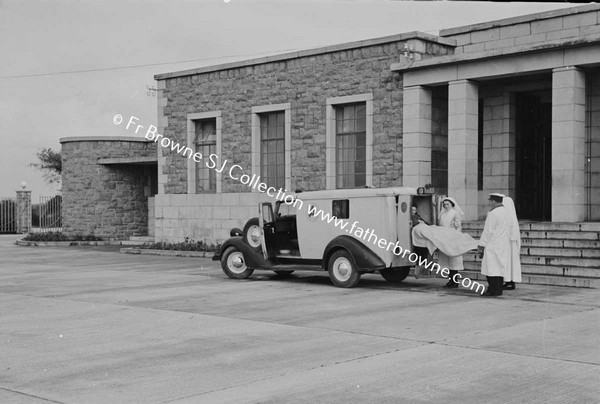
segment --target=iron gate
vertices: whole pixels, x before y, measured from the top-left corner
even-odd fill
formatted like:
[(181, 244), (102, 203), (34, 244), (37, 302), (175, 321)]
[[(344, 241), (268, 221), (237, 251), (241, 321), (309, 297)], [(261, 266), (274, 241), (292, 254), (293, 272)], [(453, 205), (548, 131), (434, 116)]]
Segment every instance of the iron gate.
[(1, 197), (0, 200), (0, 234), (16, 233), (17, 229), (17, 217), (16, 206), (17, 208), (16, 198)]
[(32, 223), (32, 227), (41, 232), (60, 232), (62, 229), (62, 199), (61, 195), (57, 195), (53, 196), (39, 196), (39, 203), (33, 206)]

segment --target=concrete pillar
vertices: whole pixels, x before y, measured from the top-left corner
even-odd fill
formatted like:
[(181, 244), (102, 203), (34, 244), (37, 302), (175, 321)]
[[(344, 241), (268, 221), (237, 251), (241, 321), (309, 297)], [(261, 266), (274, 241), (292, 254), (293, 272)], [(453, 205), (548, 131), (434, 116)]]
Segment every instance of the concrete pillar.
[(31, 200), (31, 191), (21, 190), (16, 191), (16, 231), (18, 234), (27, 233), (30, 231), (32, 223)]
[(585, 199), (585, 72), (577, 67), (562, 67), (553, 70), (552, 83), (552, 222), (577, 222), (586, 220)]
[(405, 87), (403, 95), (403, 186), (408, 187), (417, 187), (426, 185), (431, 183), (431, 157), (432, 135), (431, 131), (432, 107), (432, 97), (431, 90), (422, 86), (415, 86), (413, 87)]
[(476, 220), (478, 216), (478, 190), (477, 186), (478, 162), (478, 87), (476, 83), (466, 80), (460, 80), (449, 83), (448, 106), (448, 194), (457, 200), (465, 213), (465, 220)]

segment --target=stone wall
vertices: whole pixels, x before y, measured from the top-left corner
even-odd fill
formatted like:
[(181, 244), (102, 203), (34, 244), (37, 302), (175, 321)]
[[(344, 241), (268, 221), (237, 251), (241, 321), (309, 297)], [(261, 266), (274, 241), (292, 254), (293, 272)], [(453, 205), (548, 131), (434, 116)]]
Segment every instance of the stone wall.
[[(62, 191), (63, 233), (70, 235), (80, 234), (85, 235), (91, 234), (105, 238), (124, 239), (132, 235), (146, 235), (148, 231), (148, 198), (153, 195), (152, 184), (156, 182), (156, 165), (130, 164), (124, 163), (126, 159), (156, 158), (156, 145), (143, 139), (127, 137), (119, 138), (111, 137), (61, 138), (62, 147), (61, 152), (63, 165), (62, 180)], [(125, 159), (120, 164), (118, 159)]]
[[(401, 178), (402, 122), (402, 84), (400, 75), (390, 72), (389, 66), (402, 50), (402, 42), (368, 48), (344, 51), (290, 60), (166, 80), (166, 87), (161, 93), (168, 101), (163, 113), (169, 124), (159, 132), (178, 142), (186, 143), (187, 114), (208, 111), (222, 111), (222, 157), (233, 163), (251, 170), (251, 107), (260, 105), (291, 103), (292, 137), (292, 189), (316, 190), (325, 188), (325, 98), (367, 93), (373, 93), (374, 105), (374, 150), (373, 185), (379, 187), (398, 185)], [(186, 193), (187, 160), (163, 148), (163, 156), (168, 157), (162, 172), (169, 177), (163, 191), (167, 194)], [(247, 192), (246, 187), (231, 179), (223, 178), (223, 192)]]
[(548, 46), (551, 42), (562, 41), (571, 41), (575, 43), (581, 38), (600, 35), (600, 27), (597, 6), (591, 5), (587, 7), (579, 7), (575, 9), (556, 10), (545, 13), (540, 13), (534, 18), (523, 16), (457, 28), (448, 29), (440, 31), (440, 36), (458, 41), (454, 54), (465, 54), (482, 52), (486, 51), (499, 52), (505, 51), (514, 52), (518, 51), (519, 46)]
[[(290, 104), (291, 118), (291, 189), (318, 190), (326, 188), (326, 104), (327, 98), (371, 94), (373, 102), (372, 186), (377, 187), (402, 186), (402, 102), (403, 92), (402, 75), (390, 71), (390, 65), (400, 57), (407, 42), (396, 35), (396, 39), (369, 44), (361, 43), (353, 48), (346, 45), (316, 51), (307, 51), (304, 56), (297, 55), (256, 64), (242, 63), (229, 68), (217, 68), (198, 73), (158, 76), (160, 90), (158, 132), (175, 141), (183, 144), (187, 143), (187, 115), (219, 111), (222, 122), (221, 159), (242, 166), (246, 173), (252, 174), (252, 107), (276, 104)], [(188, 195), (187, 166), (189, 160), (165, 148), (159, 147), (159, 194), (156, 199), (156, 239), (179, 241), (185, 238), (219, 240), (228, 236), (230, 227), (241, 227), (248, 218), (256, 215), (256, 203), (265, 198), (223, 172), (222, 194)], [(448, 46), (424, 46), (422, 52), (448, 53)]]

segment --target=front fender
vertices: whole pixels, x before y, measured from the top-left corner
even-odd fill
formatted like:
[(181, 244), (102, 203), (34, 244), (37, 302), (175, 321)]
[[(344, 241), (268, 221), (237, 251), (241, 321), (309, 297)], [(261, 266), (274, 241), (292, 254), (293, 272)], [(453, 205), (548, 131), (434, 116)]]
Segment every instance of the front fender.
[(363, 272), (377, 270), (386, 268), (385, 264), (382, 259), (369, 248), (353, 237), (345, 235), (341, 235), (333, 239), (326, 247), (323, 256), (323, 268), (327, 270), (327, 265), (330, 255), (336, 250), (340, 248), (344, 249), (351, 254), (358, 269)]
[(233, 246), (234, 247), (243, 253), (246, 264), (249, 268), (255, 269), (262, 268), (270, 268), (274, 265), (269, 261), (265, 260), (262, 253), (258, 253), (253, 250), (243, 241), (242, 237), (236, 236), (228, 239), (222, 244), (220, 249), (211, 259), (218, 262), (226, 249)]

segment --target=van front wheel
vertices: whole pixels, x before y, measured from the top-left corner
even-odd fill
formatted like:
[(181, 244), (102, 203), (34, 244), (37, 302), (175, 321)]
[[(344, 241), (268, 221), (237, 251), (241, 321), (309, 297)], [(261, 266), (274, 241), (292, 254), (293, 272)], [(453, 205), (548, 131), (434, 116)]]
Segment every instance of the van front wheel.
[(350, 254), (345, 250), (338, 250), (333, 253), (329, 259), (328, 264), (328, 270), (330, 278), (336, 287), (351, 288), (357, 285), (360, 279), (360, 273), (357, 269)]
[(230, 278), (235, 279), (245, 279), (251, 276), (254, 270), (247, 267), (245, 261), (244, 257), (242, 252), (235, 247), (231, 247), (227, 248), (221, 258), (221, 264), (223, 272)]
[(404, 268), (390, 269), (384, 269), (379, 271), (382, 276), (386, 281), (394, 283), (398, 283), (404, 280), (408, 276), (410, 271), (410, 267), (402, 267)]

